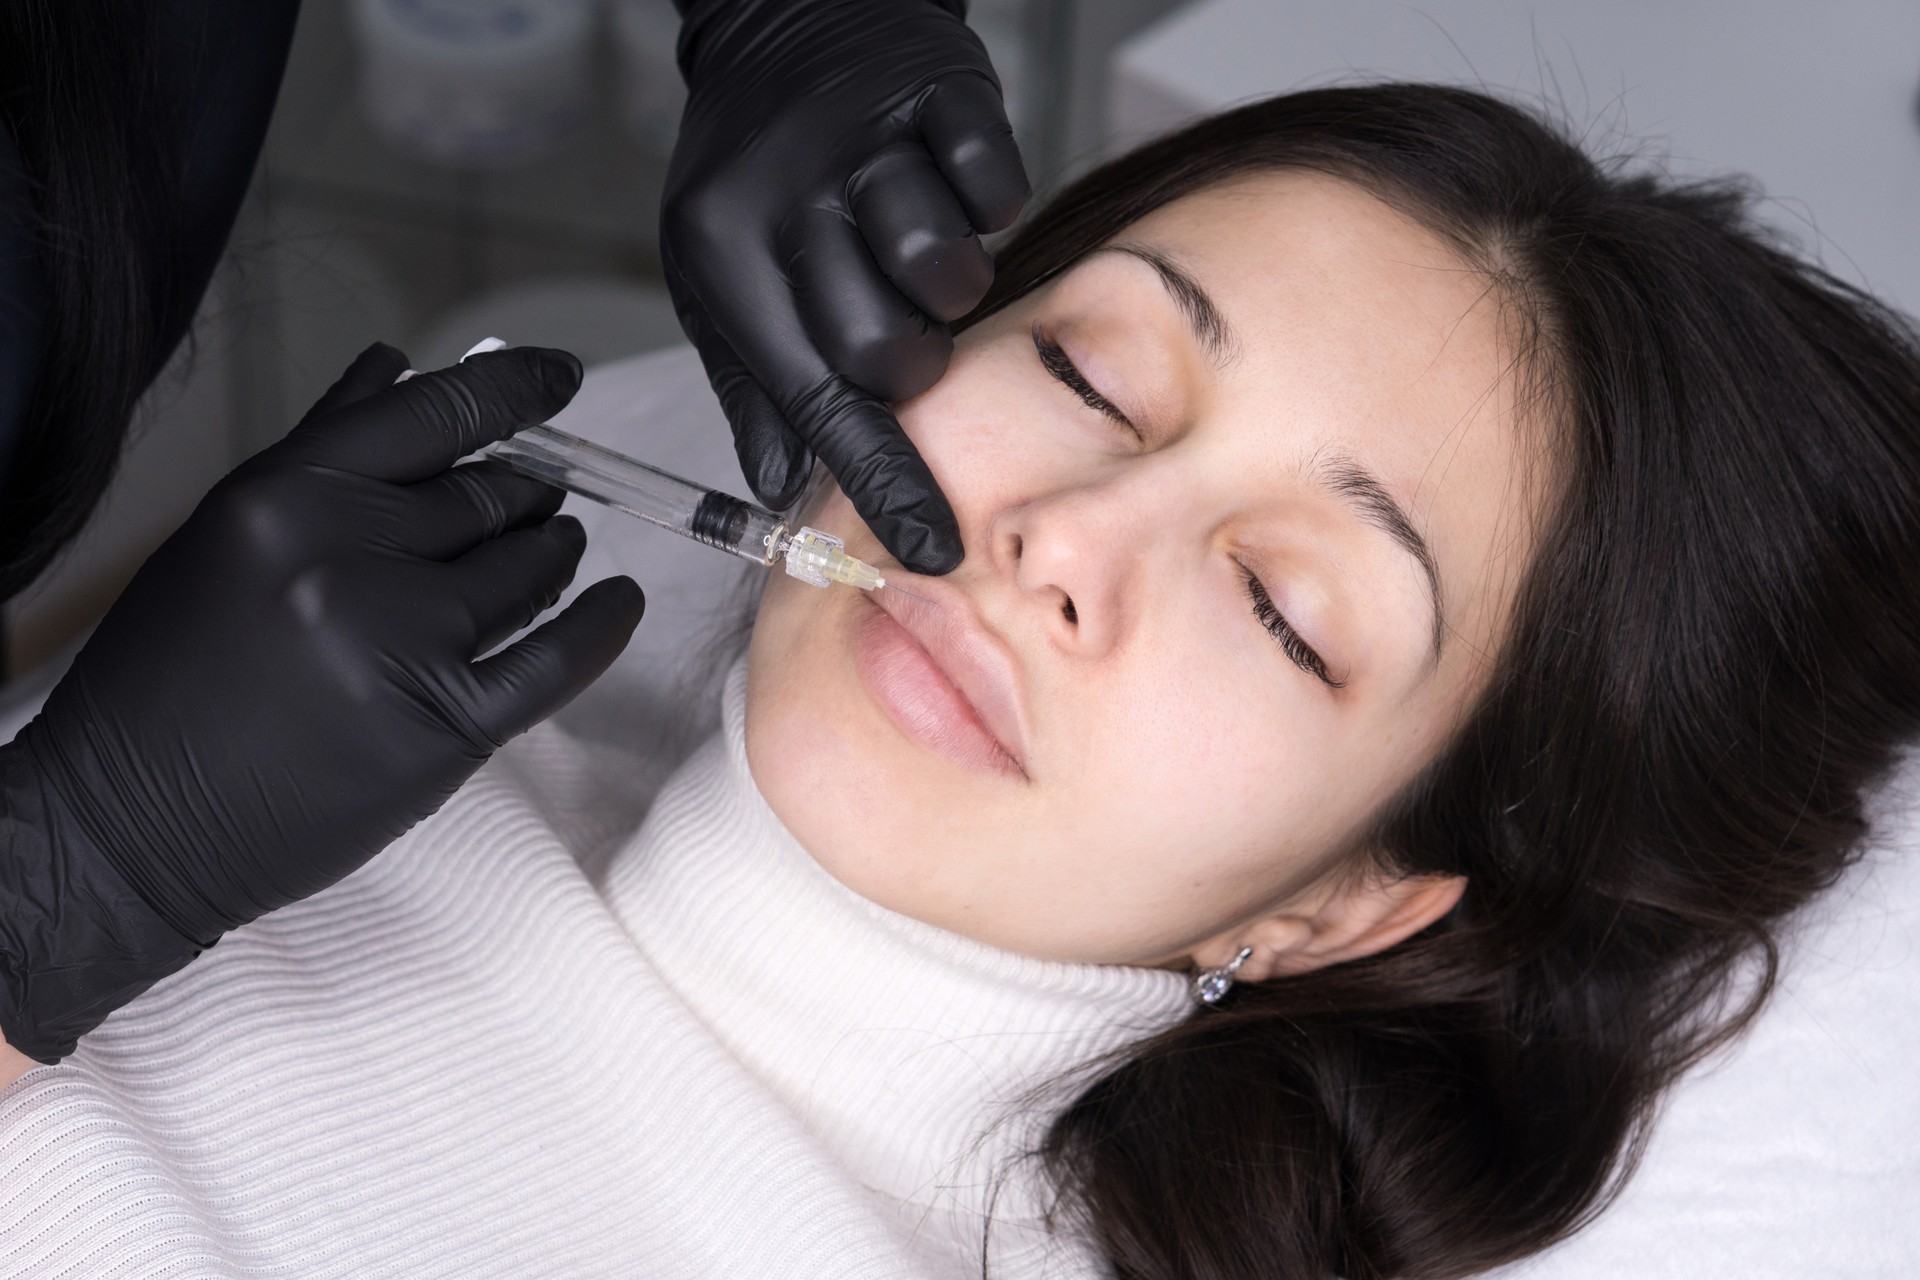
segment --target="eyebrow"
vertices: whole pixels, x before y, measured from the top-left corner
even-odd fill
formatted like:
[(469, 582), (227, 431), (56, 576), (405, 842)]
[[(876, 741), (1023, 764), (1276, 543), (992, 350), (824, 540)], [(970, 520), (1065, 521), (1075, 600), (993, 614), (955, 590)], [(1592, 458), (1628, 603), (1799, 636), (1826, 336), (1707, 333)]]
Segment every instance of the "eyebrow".
[[(1374, 474), (1345, 454), (1328, 454), (1317, 469), (1320, 486), (1354, 510), (1362, 520), (1386, 533), (1416, 560), (1428, 583), (1432, 616), (1429, 667), (1438, 661), (1445, 643), (1441, 582), (1434, 554), (1409, 517)], [(1197, 342), (1218, 364), (1231, 360), (1238, 347), (1237, 338), (1216, 303), (1196, 280), (1159, 252), (1139, 245), (1115, 244), (1096, 251), (1126, 254), (1151, 266), (1183, 314)]]
[(1327, 453), (1314, 469), (1318, 485), (1354, 509), (1361, 519), (1388, 534), (1417, 561), (1428, 583), (1433, 620), (1429, 666), (1438, 661), (1445, 641), (1441, 583), (1436, 561), (1430, 548), (1404, 510), (1370, 471), (1342, 453)]
[(1159, 252), (1141, 246), (1120, 244), (1107, 246), (1098, 251), (1119, 253), (1135, 258), (1151, 266), (1181, 311), (1198, 344), (1219, 364), (1231, 359), (1237, 347), (1236, 339), (1223, 314), (1206, 291), (1192, 277)]

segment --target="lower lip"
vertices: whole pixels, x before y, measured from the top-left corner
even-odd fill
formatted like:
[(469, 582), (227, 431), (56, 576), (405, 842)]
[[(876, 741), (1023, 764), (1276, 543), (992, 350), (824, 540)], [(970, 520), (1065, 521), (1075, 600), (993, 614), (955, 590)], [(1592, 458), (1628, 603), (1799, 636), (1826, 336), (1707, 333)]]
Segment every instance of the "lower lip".
[(971, 771), (1018, 776), (1019, 766), (978, 718), (970, 705), (907, 631), (888, 614), (877, 609), (859, 624), (855, 642), (856, 664), (863, 684), (902, 733), (926, 748)]

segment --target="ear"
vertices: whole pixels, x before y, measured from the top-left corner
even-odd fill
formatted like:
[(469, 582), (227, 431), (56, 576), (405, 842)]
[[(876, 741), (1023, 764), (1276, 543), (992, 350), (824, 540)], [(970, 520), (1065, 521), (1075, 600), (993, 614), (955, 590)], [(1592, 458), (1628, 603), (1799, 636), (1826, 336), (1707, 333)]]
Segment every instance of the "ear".
[(1253, 947), (1253, 953), (1237, 973), (1240, 980), (1254, 982), (1302, 973), (1384, 951), (1427, 927), (1454, 907), (1467, 887), (1464, 876), (1411, 876), (1388, 878), (1371, 875), (1337, 885), (1316, 900), (1291, 905), (1272, 915), (1227, 932), (1195, 949), (1193, 961), (1202, 968), (1226, 964), (1241, 947)]

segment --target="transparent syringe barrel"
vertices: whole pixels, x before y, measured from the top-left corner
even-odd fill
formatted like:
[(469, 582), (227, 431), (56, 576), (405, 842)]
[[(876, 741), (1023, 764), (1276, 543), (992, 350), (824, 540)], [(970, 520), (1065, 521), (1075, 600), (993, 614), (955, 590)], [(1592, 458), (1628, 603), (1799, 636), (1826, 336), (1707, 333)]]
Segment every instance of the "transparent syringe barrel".
[(524, 473), (704, 543), (765, 565), (773, 564), (786, 524), (774, 513), (642, 463), (550, 426), (537, 424), (489, 448), (488, 455), (506, 462)]

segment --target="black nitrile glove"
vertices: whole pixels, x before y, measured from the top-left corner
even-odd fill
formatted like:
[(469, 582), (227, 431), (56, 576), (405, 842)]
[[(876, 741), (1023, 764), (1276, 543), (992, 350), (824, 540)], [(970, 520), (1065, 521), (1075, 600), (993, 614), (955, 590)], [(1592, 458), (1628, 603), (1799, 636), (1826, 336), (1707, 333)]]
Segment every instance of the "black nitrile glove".
[(1010, 226), (1030, 192), (987, 53), (962, 20), (962, 0), (676, 0), (685, 16), (679, 51), (690, 94), (667, 179), (660, 240), (667, 284), (729, 419), (745, 475), (760, 500), (777, 509), (792, 504), (806, 479), (810, 451), (821, 458), (883, 544), (910, 570), (944, 574), (963, 557), (957, 523), (931, 473), (884, 403), (916, 395), (939, 380), (952, 350), (946, 324), (970, 311), (991, 284), (992, 263), (976, 234)]
[(577, 520), (553, 515), (564, 494), (488, 461), (447, 469), (458, 458), (564, 407), (580, 384), (580, 364), (566, 353), (527, 348), (499, 351), (394, 385), (407, 360), (379, 344), (363, 354), (291, 434), (226, 476), (140, 571), (84, 647), (40, 714), (0, 756), (0, 1029), (17, 1050), (53, 1062), (107, 1014), (232, 928), (335, 883), (441, 805), (500, 745), (559, 708), (604, 671), (628, 641), (645, 605), (637, 585), (622, 577), (594, 584), (561, 614), (498, 655), (474, 661), (553, 603), (572, 577), (586, 540)]

